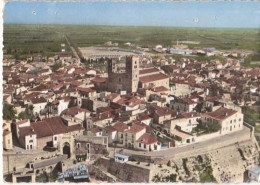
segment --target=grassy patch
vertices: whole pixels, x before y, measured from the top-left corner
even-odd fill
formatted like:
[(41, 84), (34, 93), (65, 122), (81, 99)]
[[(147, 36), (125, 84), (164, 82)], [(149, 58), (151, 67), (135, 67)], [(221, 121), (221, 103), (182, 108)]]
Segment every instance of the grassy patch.
[(260, 54), (252, 54), (254, 55), (250, 55), (246, 58), (245, 59), (243, 63), (241, 64), (246, 67), (250, 67), (254, 68), (256, 67), (260, 67)]
[(200, 174), (200, 182), (204, 183), (205, 182), (216, 182), (216, 180), (212, 173), (213, 171), (211, 166), (207, 166), (205, 170), (206, 171), (202, 171), (204, 172)]
[[(244, 107), (242, 108), (242, 112), (244, 115), (244, 121), (250, 124), (251, 125), (256, 127), (256, 126), (256, 122), (260, 120), (260, 112), (255, 111), (251, 109), (248, 107)], [(259, 126), (257, 126), (258, 128), (255, 129), (256, 132), (258, 130), (259, 132)]]
[(256, 133), (260, 133), (260, 125), (258, 123), (255, 127), (255, 131)]

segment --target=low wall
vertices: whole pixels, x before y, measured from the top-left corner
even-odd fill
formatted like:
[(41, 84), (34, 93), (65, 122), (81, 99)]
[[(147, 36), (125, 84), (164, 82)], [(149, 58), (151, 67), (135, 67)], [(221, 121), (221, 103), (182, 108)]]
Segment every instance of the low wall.
[(172, 156), (167, 156), (170, 157), (179, 158), (183, 158), (183, 156), (187, 157), (196, 156), (199, 154), (204, 154), (212, 150), (213, 150), (224, 147), (237, 143), (245, 141), (250, 140), (252, 139), (250, 134), (249, 133), (245, 133), (245, 134), (239, 137), (240, 138), (235, 137), (221, 142), (218, 142), (214, 143), (214, 139), (212, 143), (206, 147), (200, 148), (193, 147), (195, 148), (184, 152), (182, 152), (178, 153)]
[(195, 140), (195, 142), (199, 142), (207, 140), (220, 136), (220, 133), (219, 132), (215, 132), (215, 133), (208, 134), (196, 137)]

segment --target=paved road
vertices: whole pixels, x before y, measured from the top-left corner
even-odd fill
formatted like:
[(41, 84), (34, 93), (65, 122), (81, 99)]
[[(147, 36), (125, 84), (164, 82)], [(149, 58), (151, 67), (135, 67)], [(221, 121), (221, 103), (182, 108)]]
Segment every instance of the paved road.
[(69, 37), (68, 39), (67, 35), (65, 35), (65, 38), (70, 48), (73, 53), (73, 54), (76, 58), (80, 60), (80, 58), (77, 52), (71, 43)]
[[(239, 141), (239, 138), (243, 138), (243, 136), (248, 135), (250, 135), (250, 129), (246, 127), (244, 127), (243, 130), (235, 132), (231, 134), (229, 134), (212, 139), (205, 141), (184, 146), (176, 148), (172, 148), (164, 150), (159, 151), (147, 152), (141, 151), (137, 151), (125, 149), (122, 150), (122, 154), (123, 153), (127, 155), (139, 155), (155, 157), (161, 158), (170, 157), (174, 156), (174, 155), (183, 153), (188, 152), (193, 150), (197, 150), (201, 149), (206, 148), (213, 145), (213, 144), (222, 143), (227, 143), (227, 145), (230, 145), (230, 142), (227, 141), (231, 141), (235, 138), (238, 138), (237, 142), (238, 141)], [(236, 142), (232, 142), (235, 143), (237, 143)]]

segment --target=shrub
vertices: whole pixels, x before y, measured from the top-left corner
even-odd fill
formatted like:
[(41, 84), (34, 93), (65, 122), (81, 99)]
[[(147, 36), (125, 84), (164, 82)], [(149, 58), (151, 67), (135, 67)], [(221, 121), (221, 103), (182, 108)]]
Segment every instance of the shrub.
[(169, 160), (167, 164), (167, 166), (171, 167), (171, 160)]

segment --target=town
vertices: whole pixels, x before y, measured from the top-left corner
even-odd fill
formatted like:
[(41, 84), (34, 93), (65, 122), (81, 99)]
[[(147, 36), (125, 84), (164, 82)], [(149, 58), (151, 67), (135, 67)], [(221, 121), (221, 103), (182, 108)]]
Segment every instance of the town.
[[(243, 60), (251, 53), (247, 51), (221, 51), (214, 48), (188, 48), (184, 42), (179, 41), (171, 47), (164, 47), (159, 44), (151, 48), (142, 48), (130, 42), (124, 43), (133, 49), (119, 49), (117, 43), (107, 42), (101, 47), (91, 48), (91, 55), (84, 53), (88, 48), (77, 49), (69, 43), (61, 43), (61, 51), (51, 58), (43, 55), (29, 56), (25, 59), (5, 58), (3, 62), (3, 114), (4, 118), (3, 127), (3, 174), (6, 181), (15, 182), (148, 182), (240, 182), (259, 181), (259, 147), (255, 135), (258, 126), (245, 122), (244, 108), (250, 106), (260, 107), (260, 68), (243, 67)], [(72, 53), (65, 51), (65, 46), (70, 46)], [(102, 67), (94, 67), (98, 62)], [(206, 57), (215, 57), (205, 61)]]

